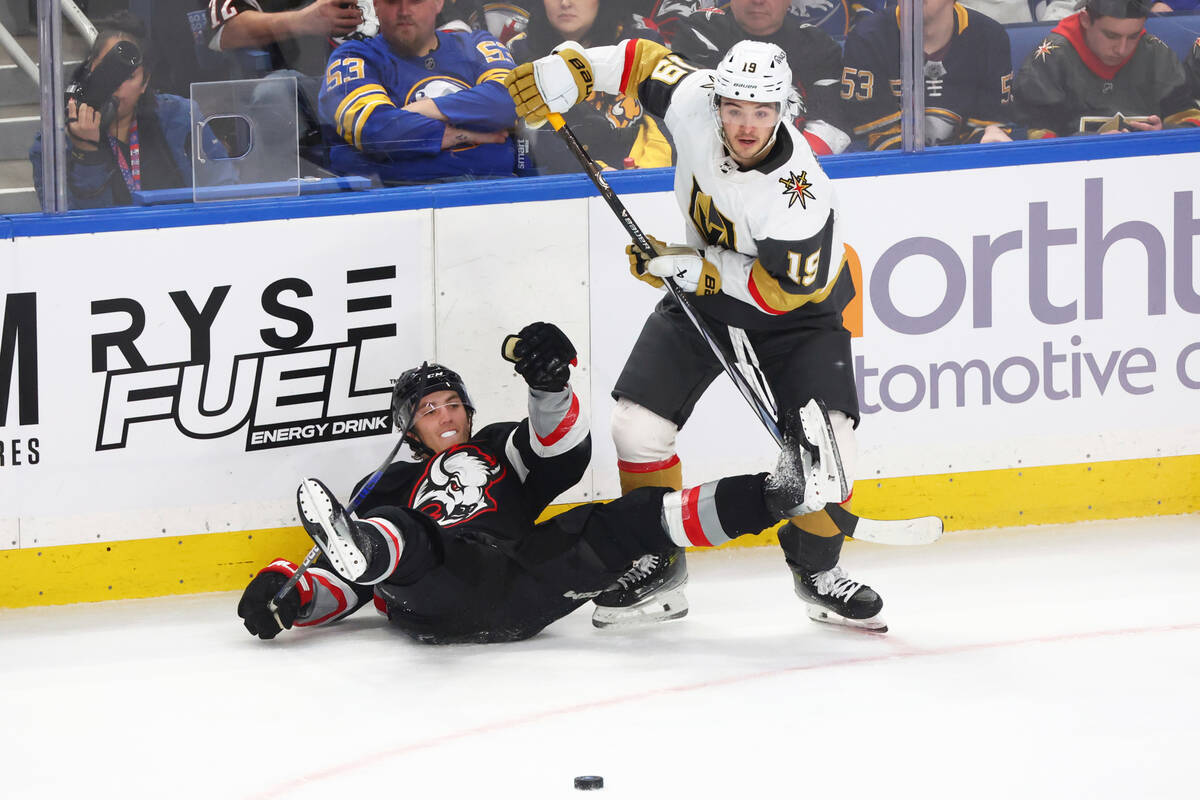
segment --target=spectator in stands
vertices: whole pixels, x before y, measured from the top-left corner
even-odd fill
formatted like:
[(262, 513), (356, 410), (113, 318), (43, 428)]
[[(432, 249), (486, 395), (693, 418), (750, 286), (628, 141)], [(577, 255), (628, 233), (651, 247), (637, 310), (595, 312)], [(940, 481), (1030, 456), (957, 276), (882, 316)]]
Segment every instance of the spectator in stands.
[[(67, 199), (69, 208), (98, 208), (131, 204), (133, 191), (187, 187), (192, 185), (191, 102), (183, 97), (153, 91), (149, 86), (153, 61), (143, 21), (128, 12), (120, 12), (110, 19), (97, 22), (98, 33), (86, 61), (81, 65), (73, 82), (94, 87), (93, 75), (102, 63), (106, 74), (128, 75), (97, 109), (73, 97), (67, 101)], [(41, 200), (43, 192), (42, 173), (43, 143), (38, 133), (30, 151), (35, 187)], [(201, 145), (211, 159), (228, 155), (210, 131)], [(231, 183), (234, 177), (231, 165), (226, 167), (225, 175)]]
[[(588, 147), (590, 153), (602, 166), (617, 169), (628, 167), (652, 168), (671, 166), (673, 147), (664, 132), (644, 110), (638, 99), (622, 94), (592, 93), (564, 115), (571, 128)], [(633, 17), (612, 0), (537, 0), (525, 32), (514, 37), (510, 45), (515, 60), (520, 63), (532, 61), (548, 54), (563, 41), (574, 41), (587, 46), (611, 45), (628, 38), (646, 38), (662, 43), (654, 32), (635, 23)], [(522, 133), (529, 141), (536, 171), (542, 174), (581, 171), (580, 164), (549, 126), (531, 130), (522, 124)], [(519, 172), (527, 168), (519, 163)]]
[(1189, 54), (1184, 62), (1184, 67), (1190, 88), (1191, 96), (1199, 108), (1200, 106), (1200, 38), (1197, 38), (1193, 44)]
[(961, 0), (962, 5), (980, 12), (998, 22), (1005, 25), (1017, 23), (1027, 23), (1037, 21), (1054, 21), (1070, 15), (1076, 10), (1077, 0)]
[[(1005, 29), (993, 20), (950, 0), (923, 0), (925, 117), (925, 145), (940, 145), (1011, 141), (1011, 87), (1012, 75), (1010, 45)], [(845, 41), (841, 96), (847, 101), (857, 143), (871, 150), (897, 149), (901, 144), (899, 9), (871, 16), (855, 28)]]
[(1200, 111), (1192, 100), (1182, 65), (1172, 51), (1160, 40), (1144, 30), (1149, 10), (1149, 0), (1089, 0), (1081, 11), (1061, 21), (1025, 61), (1013, 82), (1017, 118), (1029, 127), (1029, 138), (1048, 138), (1083, 133), (1161, 130), (1165, 128), (1200, 125)]
[(800, 104), (794, 123), (802, 131), (816, 156), (842, 152), (850, 143), (849, 126), (844, 107), (839, 98), (839, 85), (842, 69), (841, 49), (831, 36), (820, 29), (803, 23), (795, 16), (788, 13), (790, 0), (733, 0), (723, 9), (709, 9), (696, 12), (683, 19), (673, 39), (672, 48), (700, 66), (714, 68), (733, 45), (747, 39), (772, 43), (783, 49), (787, 56)]
[(209, 20), (213, 32), (209, 44), (209, 48), (220, 53), (249, 48), (264, 49), (270, 54), (272, 70), (291, 69), (305, 75), (318, 76), (323, 73), (330, 53), (338, 42), (334, 41), (355, 32), (366, 21), (359, 3), (350, 0), (208, 0)]
[[(857, 23), (870, 14), (884, 10), (886, 0), (787, 0), (787, 12), (799, 22), (817, 27), (834, 37), (840, 42)], [(632, 0), (636, 12), (645, 16), (672, 45), (675, 35), (688, 16), (705, 9), (714, 8), (729, 12), (728, 0), (724, 4), (718, 0)]]
[(487, 32), (440, 32), (435, 25), (444, 0), (375, 0), (381, 35), (344, 44), (331, 55), (319, 101), (322, 129), (330, 149), (331, 165), (336, 172), (377, 177), (387, 185), (486, 177), (513, 176), (516, 151), (507, 131), (516, 123), (515, 107), (502, 82), (514, 65), (508, 49)]
[[(347, 38), (367, 38), (379, 32), (372, 0), (208, 0), (209, 23), (212, 29), (209, 48), (218, 52), (235, 52), (264, 48), (270, 57), (269, 70), (264, 73), (237, 71), (238, 77), (290, 77), (296, 80), (300, 130), (298, 136), (303, 159), (322, 168), (329, 166), (329, 155), (322, 146), (317, 106), (320, 81), (332, 50)], [(306, 165), (305, 172), (313, 173)], [(262, 96), (255, 94), (255, 102)]]

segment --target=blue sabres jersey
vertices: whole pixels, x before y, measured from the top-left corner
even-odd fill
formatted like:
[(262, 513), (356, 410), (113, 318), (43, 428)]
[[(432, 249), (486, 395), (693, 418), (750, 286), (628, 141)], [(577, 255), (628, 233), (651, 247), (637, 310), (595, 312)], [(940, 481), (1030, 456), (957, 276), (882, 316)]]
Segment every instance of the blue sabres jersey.
[(446, 123), (404, 109), (405, 104), (431, 98), (453, 126), (474, 131), (498, 131), (515, 125), (515, 107), (502, 81), (515, 65), (509, 51), (489, 33), (437, 32), (437, 46), (424, 57), (401, 57), (392, 50), (383, 36), (343, 44), (331, 55), (318, 101), (324, 139), (331, 147), (331, 167), (343, 174), (378, 176), (384, 183), (412, 183), (459, 177), (497, 177), (514, 175), (515, 149), (511, 139), (499, 144), (484, 144), (444, 150), (441, 146)]

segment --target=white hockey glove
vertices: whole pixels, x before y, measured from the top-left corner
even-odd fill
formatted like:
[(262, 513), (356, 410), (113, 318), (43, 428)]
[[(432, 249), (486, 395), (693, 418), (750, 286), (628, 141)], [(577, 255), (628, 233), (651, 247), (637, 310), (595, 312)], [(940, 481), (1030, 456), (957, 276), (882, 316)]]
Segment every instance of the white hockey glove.
[(582, 53), (583, 47), (576, 42), (564, 42), (550, 55), (516, 67), (505, 79), (505, 84), (515, 104), (517, 114), (534, 127), (545, 121), (547, 114), (565, 112), (590, 94), (594, 83), (592, 65)]
[(682, 291), (695, 293), (702, 296), (719, 293), (721, 286), (720, 273), (713, 264), (705, 260), (700, 252), (694, 248), (677, 245), (667, 245), (652, 237), (648, 237), (658, 254), (647, 254), (634, 244), (627, 246), (626, 251), (629, 256), (631, 272), (635, 277), (661, 289), (665, 278), (673, 278), (676, 284)]

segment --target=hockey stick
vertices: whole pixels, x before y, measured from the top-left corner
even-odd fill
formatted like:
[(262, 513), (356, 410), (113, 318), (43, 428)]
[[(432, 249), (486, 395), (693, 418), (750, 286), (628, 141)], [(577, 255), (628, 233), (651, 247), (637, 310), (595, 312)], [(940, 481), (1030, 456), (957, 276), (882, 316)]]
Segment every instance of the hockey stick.
[[(916, 545), (932, 543), (942, 535), (943, 521), (935, 516), (898, 520), (877, 520), (860, 517), (838, 506), (834, 521), (840, 530), (856, 539), (884, 544), (903, 545)], [(647, 253), (658, 252), (603, 176), (600, 168), (583, 147), (560, 114), (551, 112), (546, 117), (576, 158), (637, 247)], [(779, 446), (784, 443), (776, 419), (741, 372), (734, 368), (704, 322), (698, 315), (690, 301), (672, 280), (668, 278), (663, 281), (667, 291), (676, 300), (734, 384)]]
[[(278, 604), (295, 586), (304, 574), (317, 560), (322, 552), (319, 546), (314, 546), (281, 588), (277, 591), (268, 604), (268, 609), (272, 614), (282, 630), (284, 626), (278, 616)], [(405, 440), (403, 433), (395, 445), (388, 454), (387, 458), (368, 479), (345, 507), (346, 518), (358, 507), (378, 482), (399, 451)]]
[[(349, 501), (344, 510), (344, 519), (348, 519), (376, 485), (401, 448), (417, 417), (415, 412), (400, 433), (399, 438), (386, 458)], [(321, 551), (320, 546), (314, 546), (298, 566), (296, 571), (274, 595), (268, 605), (268, 609), (272, 614), (282, 630), (284, 626), (278, 616), (278, 604), (299, 581), (302, 576), (320, 557)], [(417, 395), (418, 400), (423, 396), (428, 385), (428, 376), (424, 376)], [(350, 537), (349, 531), (343, 531), (343, 536)]]

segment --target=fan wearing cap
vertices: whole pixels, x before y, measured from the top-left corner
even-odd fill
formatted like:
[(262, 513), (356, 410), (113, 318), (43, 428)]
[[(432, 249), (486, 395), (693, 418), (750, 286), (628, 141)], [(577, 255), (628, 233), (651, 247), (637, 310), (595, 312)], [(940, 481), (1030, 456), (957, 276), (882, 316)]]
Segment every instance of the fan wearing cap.
[(1145, 21), (1150, 12), (1148, 0), (1087, 0), (1082, 10), (1062, 20), (1026, 59), (1015, 78), (1013, 86), (1016, 117), (1029, 128), (1029, 138), (1048, 138), (1085, 133), (1116, 133), (1128, 131), (1150, 131), (1200, 125), (1200, 111), (1191, 98), (1182, 64), (1165, 43), (1145, 30)]
[[(768, 388), (782, 419), (814, 398), (826, 403), (848, 480), (852, 481), (859, 409), (849, 335), (841, 314), (856, 293), (849, 264), (855, 256), (842, 240), (834, 189), (802, 132), (790, 124), (797, 111), (788, 57), (777, 44), (746, 39), (729, 48), (715, 68), (703, 69), (660, 44), (632, 38), (610, 47), (587, 47), (565, 41), (553, 54), (516, 67), (506, 81), (520, 115), (533, 123), (572, 107), (593, 90), (634, 95), (651, 114), (663, 119), (676, 143), (675, 198), (686, 223), (687, 245), (656, 245), (657, 254), (627, 247), (634, 276), (658, 288), (667, 277), (680, 287), (737, 368)], [(684, 479), (675, 440), (702, 395), (723, 370), (710, 348), (669, 294), (651, 311), (612, 391), (616, 402), (611, 423), (623, 493), (648, 485), (678, 488)], [(822, 619), (880, 630), (882, 601), (872, 588), (848, 577), (839, 565), (844, 533), (834, 520), (843, 497), (812, 513), (791, 518), (778, 534), (799, 595)], [(596, 599), (595, 625), (606, 627), (678, 618), (688, 609), (681, 595), (686, 569), (682, 552), (675, 554), (630, 591), (605, 593)]]

